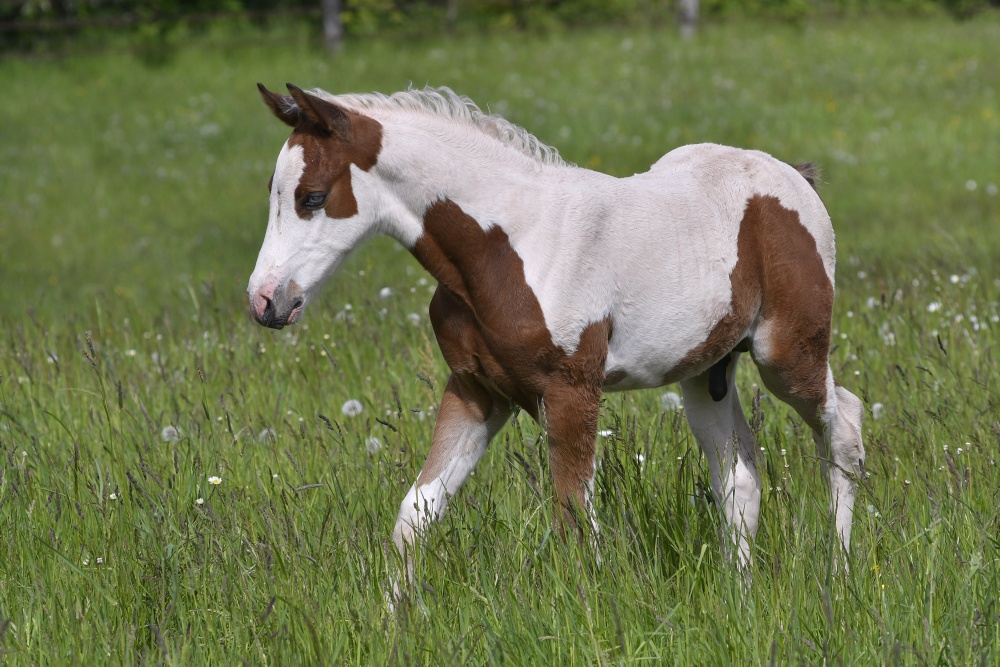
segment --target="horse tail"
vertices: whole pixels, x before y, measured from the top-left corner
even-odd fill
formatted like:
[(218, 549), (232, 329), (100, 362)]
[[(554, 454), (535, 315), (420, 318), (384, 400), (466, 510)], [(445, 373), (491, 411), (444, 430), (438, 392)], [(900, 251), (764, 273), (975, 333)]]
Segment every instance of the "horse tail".
[(810, 162), (791, 166), (805, 179), (814, 190), (817, 190), (816, 182), (820, 180), (820, 170), (818, 166)]

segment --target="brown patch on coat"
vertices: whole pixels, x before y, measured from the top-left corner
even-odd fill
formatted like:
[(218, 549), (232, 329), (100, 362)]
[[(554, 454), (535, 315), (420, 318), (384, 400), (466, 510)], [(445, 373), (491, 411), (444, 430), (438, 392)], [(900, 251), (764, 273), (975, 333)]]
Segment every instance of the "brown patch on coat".
[(825, 403), (834, 291), (813, 236), (801, 223), (798, 212), (782, 207), (778, 198), (757, 196), (749, 199), (740, 232), (740, 253), (742, 261), (744, 245), (748, 256), (755, 256), (762, 299), (759, 318), (768, 339), (752, 350), (765, 385), (777, 396), (794, 407), (813, 429), (822, 434), (823, 428), (819, 413)]
[(440, 283), (430, 305), (430, 316), (443, 356), (454, 373), (478, 377), (539, 420), (542, 405), (549, 437), (553, 482), (564, 518), (572, 523), (571, 505), (584, 502), (584, 484), (593, 477), (593, 453), (604, 368), (611, 331), (610, 318), (590, 324), (582, 333), (576, 351), (570, 355), (554, 344), (537, 297), (525, 281), (523, 262), (511, 245), (505, 231), (497, 225), (486, 231), (450, 199), (433, 203), (424, 214), (424, 233), (412, 249), (414, 256)]
[(664, 383), (698, 375), (731, 350), (745, 346), (743, 341), (752, 324), (769, 339), (752, 342), (750, 348), (766, 385), (776, 395), (793, 406), (813, 428), (823, 429), (817, 413), (825, 401), (833, 301), (833, 288), (812, 234), (802, 225), (797, 212), (783, 207), (778, 199), (771, 196), (755, 195), (748, 200), (738, 235), (738, 260), (731, 274), (732, 293), (730, 313), (717, 323), (704, 342), (694, 348), (678, 366), (666, 375)]

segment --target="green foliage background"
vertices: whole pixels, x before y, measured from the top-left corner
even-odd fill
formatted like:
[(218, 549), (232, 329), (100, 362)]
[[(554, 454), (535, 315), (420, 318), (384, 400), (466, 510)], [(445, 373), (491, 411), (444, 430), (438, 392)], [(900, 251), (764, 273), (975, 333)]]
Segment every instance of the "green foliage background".
[[(68, 43), (98, 43), (111, 35), (127, 34), (142, 46), (163, 48), (172, 33), (203, 30), (207, 22), (222, 20), (271, 25), (289, 14), (319, 17), (320, 0), (0, 0), (0, 50), (31, 50), (61, 48)], [(368, 36), (384, 32), (426, 35), (456, 30), (507, 30), (512, 29), (555, 30), (570, 26), (645, 25), (672, 22), (677, 12), (675, 0), (453, 0), (455, 24), (448, 22), (448, 0), (341, 0), (342, 21), (347, 34)], [(730, 20), (754, 17), (798, 22), (813, 17), (876, 15), (938, 15), (942, 13), (965, 19), (989, 8), (1000, 6), (1000, 0), (702, 0), (700, 14), (703, 20)], [(318, 33), (319, 21), (315, 19), (313, 29)]]

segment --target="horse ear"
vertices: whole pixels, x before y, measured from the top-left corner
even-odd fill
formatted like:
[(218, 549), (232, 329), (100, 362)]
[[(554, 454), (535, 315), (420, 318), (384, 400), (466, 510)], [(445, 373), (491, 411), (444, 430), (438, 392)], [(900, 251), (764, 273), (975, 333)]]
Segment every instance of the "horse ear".
[(293, 99), (304, 116), (314, 125), (322, 130), (347, 142), (351, 136), (351, 122), (346, 112), (336, 105), (326, 100), (306, 92), (291, 83), (286, 84)]
[(292, 127), (296, 126), (301, 116), (301, 112), (293, 98), (269, 91), (263, 84), (259, 83), (257, 85), (262, 98), (265, 103), (276, 117), (283, 122)]

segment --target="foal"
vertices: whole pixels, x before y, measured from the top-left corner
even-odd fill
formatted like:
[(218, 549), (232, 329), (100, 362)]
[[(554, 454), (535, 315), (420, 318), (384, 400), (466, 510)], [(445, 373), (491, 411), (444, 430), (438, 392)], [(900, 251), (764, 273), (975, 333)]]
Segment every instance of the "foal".
[(379, 233), (398, 239), (439, 283), (428, 312), (450, 372), (426, 463), (401, 505), (393, 537), (410, 570), (407, 550), (431, 521), (438, 519), (517, 405), (546, 427), (558, 521), (573, 527), (575, 507), (591, 515), (597, 419), (602, 392), (681, 383), (686, 416), (709, 465), (713, 492), (741, 565), (747, 565), (758, 522), (761, 486), (756, 460), (757, 448), (734, 387), (738, 359), (749, 352), (770, 392), (793, 407), (812, 430), (831, 489), (831, 504), (842, 549), (849, 550), (856, 477), (863, 467), (862, 402), (835, 381), (828, 362), (835, 258), (834, 235), (828, 214), (812, 186), (809, 167), (794, 168), (763, 153), (709, 144), (686, 146), (668, 153), (644, 173), (621, 179), (569, 165), (524, 130), (479, 110), (472, 102), (445, 89), (340, 96), (288, 86), (290, 97), (259, 89), (271, 112), (294, 129), (279, 155), (271, 183), (269, 224), (248, 289), (251, 314), (262, 325), (277, 328), (293, 323), (344, 257), (363, 240)]

